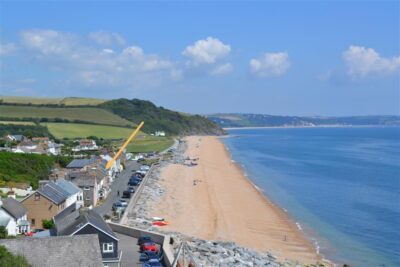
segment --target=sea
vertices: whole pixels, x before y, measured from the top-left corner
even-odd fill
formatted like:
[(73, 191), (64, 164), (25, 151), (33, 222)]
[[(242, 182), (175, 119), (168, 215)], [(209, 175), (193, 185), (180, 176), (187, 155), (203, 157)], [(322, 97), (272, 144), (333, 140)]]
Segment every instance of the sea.
[(287, 212), (323, 256), (340, 266), (346, 263), (352, 267), (400, 266), (400, 127), (313, 127), (311, 128), (269, 128), (228, 130), (229, 136), (221, 139), (225, 144), (235, 162), (242, 167), (246, 175), (266, 196)]

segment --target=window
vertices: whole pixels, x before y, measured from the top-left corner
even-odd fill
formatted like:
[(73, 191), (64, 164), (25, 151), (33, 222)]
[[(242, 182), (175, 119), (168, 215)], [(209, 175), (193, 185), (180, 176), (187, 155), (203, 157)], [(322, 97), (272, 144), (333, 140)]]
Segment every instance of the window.
[(103, 243), (102, 245), (102, 249), (103, 253), (111, 253), (113, 252), (113, 248), (114, 244), (112, 243)]
[(35, 224), (35, 219), (33, 217), (31, 220), (31, 225), (34, 226)]
[(39, 193), (35, 193), (34, 199), (35, 201), (39, 201), (40, 199), (40, 194)]
[(84, 190), (90, 190), (90, 187), (86, 186), (85, 185)]

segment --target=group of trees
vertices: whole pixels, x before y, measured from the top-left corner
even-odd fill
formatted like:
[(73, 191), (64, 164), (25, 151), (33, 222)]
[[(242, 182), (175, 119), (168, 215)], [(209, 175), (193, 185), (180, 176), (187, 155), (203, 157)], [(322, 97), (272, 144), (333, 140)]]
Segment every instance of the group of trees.
[(178, 135), (198, 133), (205, 134), (220, 134), (224, 132), (218, 125), (204, 117), (197, 115), (184, 114), (166, 109), (162, 107), (158, 107), (151, 102), (137, 99), (130, 100), (126, 99), (118, 99), (114, 100), (108, 101), (99, 105), (99, 106), (108, 110), (126, 119), (138, 124), (142, 121), (145, 121), (143, 131), (149, 133), (161, 130), (173, 135)]
[(14, 134), (12, 135), (20, 134), (25, 136), (29, 138), (36, 136), (43, 136), (53, 138), (53, 137), (48, 130), (48, 128), (44, 126), (38, 125), (27, 125), (7, 124), (2, 124), (0, 128), (0, 137), (2, 137), (9, 134)]
[(35, 190), (38, 186), (38, 181), (42, 179), (47, 179), (52, 169), (55, 165), (59, 165), (64, 168), (72, 159), (71, 157), (57, 156), (53, 156), (34, 154), (23, 154), (7, 152), (0, 152), (0, 181), (11, 182), (9, 181), (18, 182), (22, 182), (30, 184)]

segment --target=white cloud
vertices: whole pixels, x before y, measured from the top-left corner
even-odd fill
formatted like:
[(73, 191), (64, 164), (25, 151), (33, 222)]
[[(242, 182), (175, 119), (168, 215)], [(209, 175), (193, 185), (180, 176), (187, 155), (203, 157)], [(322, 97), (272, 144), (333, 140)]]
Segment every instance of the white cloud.
[(291, 64), (289, 60), (289, 55), (285, 52), (280, 52), (276, 53), (266, 53), (260, 57), (255, 59), (250, 59), (250, 69), (252, 73), (258, 76), (263, 77), (278, 76), (282, 75), (287, 72)]
[(30, 56), (47, 67), (72, 73), (74, 80), (83, 82), (86, 86), (103, 85), (115, 86), (136, 84), (142, 80), (149, 79), (153, 84), (157, 78), (159, 80), (166, 79), (175, 80), (177, 76), (174, 63), (155, 54), (146, 54), (140, 46), (128, 46), (119, 51), (108, 48), (99, 48), (95, 46), (84, 45), (79, 36), (51, 30), (30, 30), (21, 33), (21, 43), (27, 50)]
[(116, 33), (109, 32), (103, 31), (95, 31), (97, 32), (93, 32), (89, 33), (88, 38), (100, 45), (105, 46), (111, 46), (115, 44), (118, 45), (125, 45), (126, 43), (125, 39), (120, 35)]
[(17, 48), (15, 44), (11, 43), (0, 43), (0, 56), (7, 56), (14, 55), (17, 50)]
[(218, 38), (209, 37), (207, 39), (201, 40), (196, 41), (193, 45), (187, 46), (182, 53), (185, 56), (189, 58), (189, 64), (197, 65), (202, 64), (213, 64), (219, 59), (226, 57), (230, 53), (231, 49), (230, 45), (227, 45), (220, 41)]
[(344, 61), (347, 66), (347, 73), (353, 78), (363, 78), (370, 75), (378, 75), (389, 74), (394, 72), (399, 69), (400, 65), (400, 56), (391, 58), (384, 58), (379, 55), (375, 50), (371, 48), (367, 48), (360, 46), (355, 46), (351, 45), (342, 55)]
[(233, 65), (230, 63), (225, 63), (227, 64), (222, 64), (215, 67), (211, 72), (212, 75), (222, 75), (227, 74), (233, 71)]

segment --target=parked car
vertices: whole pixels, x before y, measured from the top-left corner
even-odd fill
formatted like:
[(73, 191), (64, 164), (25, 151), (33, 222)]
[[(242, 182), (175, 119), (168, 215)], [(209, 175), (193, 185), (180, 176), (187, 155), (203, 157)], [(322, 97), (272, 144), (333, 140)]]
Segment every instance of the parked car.
[(149, 243), (153, 242), (150, 236), (142, 236), (138, 238), (137, 245), (139, 246), (145, 243)]
[(127, 207), (128, 206), (128, 202), (126, 200), (122, 199), (119, 200), (119, 201), (123, 207)]
[(139, 260), (141, 262), (146, 262), (152, 259), (156, 259), (159, 260), (160, 258), (160, 257), (159, 253), (152, 251), (146, 251), (142, 253), (141, 254)]
[(147, 171), (141, 170), (137, 170), (139, 171), (136, 171), (135, 175), (136, 173), (141, 175), (143, 176), (146, 175)]
[(122, 197), (123, 198), (130, 198), (131, 196), (131, 192), (127, 190), (125, 190), (124, 192), (123, 190)]
[(137, 174), (133, 175), (132, 175), (130, 179), (136, 179), (141, 181), (143, 178), (141, 175)]
[(151, 168), (147, 165), (142, 165), (141, 167), (140, 165), (140, 170), (143, 171), (147, 171)]
[(129, 186), (127, 190), (132, 194), (136, 193), (135, 192), (135, 188), (131, 186), (130, 187)]
[(124, 208), (128, 205), (126, 205), (120, 201), (118, 201), (114, 203), (112, 208), (114, 209), (112, 210), (122, 209), (120, 208), (124, 209), (126, 209)]
[(149, 251), (151, 251), (158, 252), (159, 250), (157, 246), (154, 242), (150, 242), (148, 243), (144, 243), (141, 245), (140, 246), (140, 252)]
[(128, 185), (131, 186), (138, 186), (140, 183), (140, 181), (136, 180), (129, 180)]
[(163, 266), (159, 260), (157, 259), (150, 259), (150, 260), (144, 263), (143, 262), (143, 267), (163, 267)]

